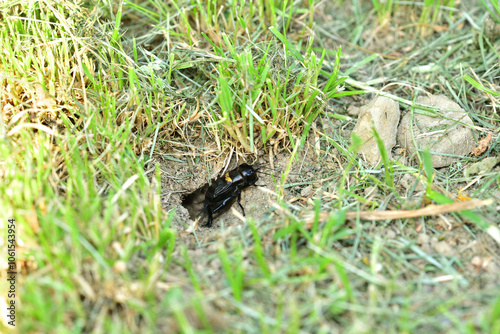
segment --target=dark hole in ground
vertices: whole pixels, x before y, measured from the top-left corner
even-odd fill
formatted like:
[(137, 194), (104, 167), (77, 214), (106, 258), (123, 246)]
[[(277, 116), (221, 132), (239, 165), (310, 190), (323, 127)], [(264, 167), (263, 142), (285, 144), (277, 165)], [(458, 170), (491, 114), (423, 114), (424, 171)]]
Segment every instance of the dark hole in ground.
[[(206, 191), (210, 185), (207, 183), (201, 187), (193, 192), (185, 196), (182, 200), (182, 206), (188, 210), (191, 220), (195, 220), (196, 218), (201, 212), (204, 206), (203, 201), (205, 197)], [(206, 214), (203, 215), (206, 217)]]

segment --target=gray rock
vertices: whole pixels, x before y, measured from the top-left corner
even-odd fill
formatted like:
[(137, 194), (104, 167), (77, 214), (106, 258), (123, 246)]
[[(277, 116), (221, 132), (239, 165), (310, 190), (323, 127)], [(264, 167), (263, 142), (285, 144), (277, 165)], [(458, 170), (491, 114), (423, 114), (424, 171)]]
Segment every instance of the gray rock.
[(399, 103), (385, 97), (378, 96), (366, 105), (360, 108), (358, 120), (353, 132), (362, 139), (364, 143), (360, 148), (358, 153), (363, 155), (372, 165), (377, 164), (381, 157), (376, 140), (373, 134), (373, 128), (375, 128), (383, 142), (390, 160), (392, 158), (391, 151), (396, 143), (396, 132), (400, 117)]
[(436, 243), (432, 246), (437, 253), (448, 256), (452, 256), (454, 255), (454, 251), (452, 247), (445, 241), (441, 241)]
[(420, 180), (416, 181), (416, 179), (413, 175), (409, 174), (404, 174), (400, 179), (398, 184), (404, 188), (405, 190), (411, 189), (415, 186), (414, 191), (418, 192), (426, 190), (426, 185), (421, 181)]
[(313, 192), (313, 188), (312, 185), (309, 185), (300, 191), (302, 192), (300, 193), (302, 197), (306, 197), (310, 196)]
[(430, 239), (429, 235), (422, 233), (420, 233), (417, 238), (417, 244), (421, 245), (425, 244), (429, 244), (430, 240)]
[(460, 156), (464, 156), (469, 154), (475, 146), (474, 131), (468, 126), (473, 126), (473, 122), (467, 113), (457, 104), (446, 97), (441, 95), (426, 97), (420, 97), (415, 101), (422, 104), (440, 108), (442, 117), (434, 117), (413, 113), (413, 124), (411, 124), (411, 114), (409, 113), (402, 118), (398, 131), (397, 138), (399, 145), (406, 148), (408, 155), (415, 158), (416, 149), (421, 149), (428, 148), (432, 155), (432, 159), (433, 167), (437, 168), (448, 166), (458, 158), (456, 157), (439, 154), (448, 154)]

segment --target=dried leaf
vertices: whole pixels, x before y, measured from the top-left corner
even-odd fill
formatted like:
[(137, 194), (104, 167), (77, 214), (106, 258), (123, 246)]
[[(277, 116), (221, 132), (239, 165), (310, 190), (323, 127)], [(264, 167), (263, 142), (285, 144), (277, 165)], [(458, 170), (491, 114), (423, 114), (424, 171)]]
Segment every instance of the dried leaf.
[(487, 136), (479, 141), (477, 147), (473, 149), (471, 153), (472, 153), (473, 156), (478, 156), (480, 155), (487, 150), (490, 144), (492, 138), (492, 134), (490, 131)]

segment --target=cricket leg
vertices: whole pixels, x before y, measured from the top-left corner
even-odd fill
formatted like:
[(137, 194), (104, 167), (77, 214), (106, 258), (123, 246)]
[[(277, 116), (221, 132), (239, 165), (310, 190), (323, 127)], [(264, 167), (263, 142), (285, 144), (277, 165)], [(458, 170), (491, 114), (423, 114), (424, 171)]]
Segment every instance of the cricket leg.
[(237, 196), (237, 201), (242, 210), (243, 217), (244, 215), (245, 217), (245, 212), (243, 207), (240, 201), (241, 201), (241, 190), (239, 190)]
[(213, 219), (212, 213), (213, 213), (210, 207), (207, 204), (207, 208), (208, 220), (207, 224), (203, 225), (203, 227), (208, 227), (209, 229), (212, 225)]

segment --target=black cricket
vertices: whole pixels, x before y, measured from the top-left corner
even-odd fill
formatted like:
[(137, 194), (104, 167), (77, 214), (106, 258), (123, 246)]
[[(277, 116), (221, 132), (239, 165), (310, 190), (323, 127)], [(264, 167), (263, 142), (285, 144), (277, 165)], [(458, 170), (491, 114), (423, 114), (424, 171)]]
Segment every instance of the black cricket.
[(217, 212), (227, 205), (230, 201), (236, 197), (238, 203), (241, 208), (243, 216), (245, 216), (245, 212), (241, 202), (241, 190), (250, 186), (255, 185), (258, 180), (257, 169), (245, 163), (230, 171), (225, 173), (224, 176), (218, 178), (207, 190), (205, 194), (204, 207), (200, 214), (207, 210), (208, 216), (208, 223), (203, 226), (211, 227), (213, 220), (213, 214)]

